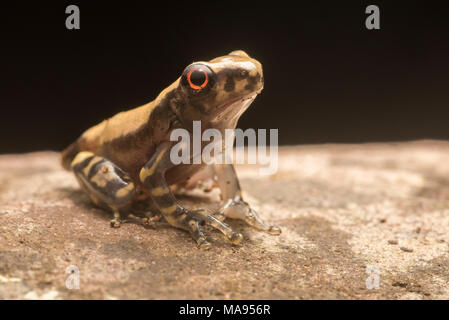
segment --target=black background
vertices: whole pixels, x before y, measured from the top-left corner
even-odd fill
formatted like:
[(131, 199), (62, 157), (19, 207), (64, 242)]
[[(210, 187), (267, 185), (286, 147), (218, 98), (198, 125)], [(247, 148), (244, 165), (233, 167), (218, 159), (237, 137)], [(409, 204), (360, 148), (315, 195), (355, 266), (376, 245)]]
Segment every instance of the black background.
[[(238, 124), (242, 128), (279, 128), (280, 144), (341, 142), (395, 141), (428, 138), (449, 139), (449, 12), (443, 2), (425, 1), (329, 1), (250, 3), (226, 1), (215, 2), (209, 1), (152, 3), (148, 1), (90, 2), (76, 1), (55, 4), (50, 2), (2, 4), (0, 10), (1, 80), (0, 152), (21, 152), (43, 149), (61, 149), (92, 125), (120, 111), (138, 106), (154, 99), (158, 93), (178, 77), (186, 65), (195, 60), (207, 60), (242, 48), (264, 65), (265, 89)], [(65, 7), (70, 4), (79, 5), (81, 13), (81, 30), (65, 29)], [(370, 3), (380, 6), (381, 30), (365, 29), (365, 9)]]

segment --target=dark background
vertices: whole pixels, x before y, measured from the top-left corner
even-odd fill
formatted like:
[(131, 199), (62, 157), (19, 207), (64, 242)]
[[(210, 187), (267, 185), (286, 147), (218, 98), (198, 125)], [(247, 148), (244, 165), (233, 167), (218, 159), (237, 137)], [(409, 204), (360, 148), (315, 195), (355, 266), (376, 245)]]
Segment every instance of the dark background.
[[(119, 3), (75, 1), (57, 4), (21, 2), (15, 5), (1, 5), (0, 28), (1, 54), (1, 81), (0, 152), (21, 152), (43, 149), (61, 149), (92, 125), (120, 111), (138, 106), (154, 99), (158, 93), (178, 77), (186, 65), (195, 60), (207, 60), (242, 48), (264, 65), (265, 89), (252, 106), (242, 117), (239, 126), (243, 128), (279, 128), (280, 144), (304, 144), (334, 142), (347, 143), (378, 141), (395, 141), (428, 138), (449, 139), (449, 12), (443, 2), (427, 1), (316, 1), (284, 3), (272, 0), (270, 4), (223, 1), (171, 2), (160, 3), (123, 1)], [(70, 4), (79, 5), (81, 13), (81, 30), (66, 30), (65, 25), (65, 7)], [(380, 7), (381, 30), (365, 29), (365, 7), (373, 3)]]

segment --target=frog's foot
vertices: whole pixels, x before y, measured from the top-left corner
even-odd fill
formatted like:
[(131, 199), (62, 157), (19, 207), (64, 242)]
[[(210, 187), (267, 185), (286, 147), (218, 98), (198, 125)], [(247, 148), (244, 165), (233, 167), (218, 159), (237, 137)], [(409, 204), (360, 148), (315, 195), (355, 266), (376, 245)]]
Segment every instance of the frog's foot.
[(220, 214), (230, 218), (243, 220), (249, 225), (253, 227), (258, 230), (263, 231), (272, 235), (278, 235), (281, 233), (281, 229), (278, 227), (273, 225), (269, 225), (262, 221), (262, 219), (258, 216), (257, 212), (250, 207), (248, 203), (244, 201), (238, 196), (233, 199), (229, 199), (226, 203), (223, 208), (220, 212)]
[(206, 224), (223, 233), (232, 244), (236, 245), (242, 242), (243, 238), (242, 234), (233, 231), (232, 228), (215, 217), (210, 213), (204, 209), (192, 210), (192, 211), (184, 209), (180, 214), (173, 217), (177, 221), (170, 223), (175, 226), (189, 231), (200, 249), (208, 249), (212, 246), (207, 240), (202, 227)]
[(131, 222), (142, 225), (145, 228), (151, 228), (155, 226), (156, 222), (159, 222), (161, 218), (161, 214), (149, 214), (145, 212), (144, 214), (143, 211), (140, 215), (136, 215), (134, 211), (128, 215), (130, 222)]
[(114, 215), (112, 220), (110, 220), (110, 226), (113, 228), (119, 228), (121, 226), (122, 220), (119, 212), (118, 211), (114, 211)]
[(146, 201), (142, 201), (140, 202), (134, 202), (132, 205), (131, 212), (132, 212), (129, 216), (133, 219), (135, 223), (141, 224), (144, 228), (150, 228), (154, 227), (156, 223), (162, 219), (162, 213), (158, 210), (156, 206), (150, 202)]
[(146, 228), (151, 228), (155, 226), (156, 222), (159, 222), (161, 218), (161, 216), (159, 215), (152, 215), (154, 216), (146, 217), (142, 218), (141, 221), (142, 225)]

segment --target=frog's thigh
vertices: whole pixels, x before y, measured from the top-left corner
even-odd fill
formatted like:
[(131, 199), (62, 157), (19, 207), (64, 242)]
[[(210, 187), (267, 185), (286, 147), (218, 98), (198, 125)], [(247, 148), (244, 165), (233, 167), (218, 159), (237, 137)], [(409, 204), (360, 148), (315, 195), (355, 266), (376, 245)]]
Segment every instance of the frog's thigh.
[(96, 155), (90, 152), (79, 152), (71, 163), (71, 167), (81, 187), (89, 196), (94, 203), (100, 206), (105, 206), (111, 209), (114, 213), (114, 218), (111, 222), (111, 226), (116, 227), (120, 226), (120, 218), (119, 209), (128, 205), (132, 200), (135, 193), (135, 187), (130, 177), (116, 165), (110, 161), (102, 157)]

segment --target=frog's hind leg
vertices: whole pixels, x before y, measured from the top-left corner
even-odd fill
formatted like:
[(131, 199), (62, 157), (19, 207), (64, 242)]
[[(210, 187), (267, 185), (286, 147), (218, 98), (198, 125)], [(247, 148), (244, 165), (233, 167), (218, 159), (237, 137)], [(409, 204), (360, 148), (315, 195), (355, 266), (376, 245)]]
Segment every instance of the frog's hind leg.
[(189, 210), (185, 208), (178, 202), (166, 181), (165, 174), (168, 169), (174, 166), (170, 158), (170, 153), (171, 144), (167, 143), (163, 143), (158, 148), (153, 156), (140, 171), (140, 179), (144, 187), (150, 191), (151, 198), (159, 209), (166, 221), (172, 226), (189, 231), (192, 236), (200, 248), (207, 249), (211, 246), (202, 230), (203, 225), (208, 225), (223, 233), (233, 244), (238, 244), (243, 240), (243, 236), (239, 233), (233, 231), (231, 227), (212, 216), (208, 211), (201, 209), (193, 210)]
[(135, 187), (130, 177), (122, 170), (112, 162), (102, 157), (96, 155), (90, 152), (83, 151), (77, 154), (71, 164), (71, 167), (81, 187), (89, 196), (96, 205), (107, 208), (113, 211), (113, 218), (111, 221), (111, 227), (119, 227), (121, 222), (120, 210), (129, 206), (135, 193)]

